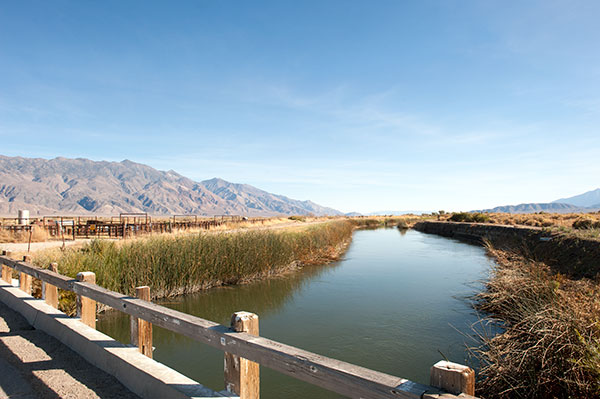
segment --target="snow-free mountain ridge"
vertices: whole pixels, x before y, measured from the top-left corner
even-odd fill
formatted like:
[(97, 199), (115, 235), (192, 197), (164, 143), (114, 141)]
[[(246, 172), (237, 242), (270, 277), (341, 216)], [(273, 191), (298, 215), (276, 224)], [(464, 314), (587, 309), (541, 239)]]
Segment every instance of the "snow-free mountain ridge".
[(518, 213), (533, 213), (543, 211), (553, 213), (581, 213), (598, 211), (600, 208), (600, 188), (592, 190), (576, 196), (558, 199), (549, 203), (528, 203), (524, 204), (500, 206), (490, 209), (474, 211), (472, 212)]
[(472, 211), (476, 212), (505, 213), (514, 213), (518, 214), (542, 212), (555, 213), (570, 213), (589, 212), (593, 210), (576, 206), (574, 205), (563, 203), (528, 203), (524, 204), (501, 206), (489, 209)]
[(557, 203), (557, 202), (570, 204), (581, 207), (600, 208), (600, 188), (593, 190), (589, 191), (582, 194), (560, 199), (552, 202)]
[(295, 200), (281, 195), (272, 194), (249, 185), (231, 183), (218, 178), (197, 182), (172, 171), (159, 171), (149, 166), (127, 160), (120, 162), (94, 161), (82, 158), (72, 159), (60, 158), (49, 159), (0, 156), (0, 215), (15, 215), (18, 209), (29, 209), (32, 215), (70, 214), (75, 215), (95, 214), (104, 215), (116, 215), (122, 212), (146, 212), (153, 215), (192, 214), (201, 215), (234, 215), (257, 216), (296, 215), (339, 215), (339, 211), (308, 201)]

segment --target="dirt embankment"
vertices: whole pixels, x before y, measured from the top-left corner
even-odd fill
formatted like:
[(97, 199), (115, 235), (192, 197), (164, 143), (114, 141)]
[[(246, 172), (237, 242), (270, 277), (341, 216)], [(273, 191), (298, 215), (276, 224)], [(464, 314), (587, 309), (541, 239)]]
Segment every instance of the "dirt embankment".
[(415, 224), (414, 229), (427, 233), (436, 234), (448, 237), (479, 242), (487, 241), (495, 248), (516, 252), (532, 260), (545, 263), (554, 271), (567, 275), (572, 278), (595, 278), (600, 272), (600, 241), (570, 236), (550, 231), (540, 228), (477, 223), (466, 223), (426, 221)]

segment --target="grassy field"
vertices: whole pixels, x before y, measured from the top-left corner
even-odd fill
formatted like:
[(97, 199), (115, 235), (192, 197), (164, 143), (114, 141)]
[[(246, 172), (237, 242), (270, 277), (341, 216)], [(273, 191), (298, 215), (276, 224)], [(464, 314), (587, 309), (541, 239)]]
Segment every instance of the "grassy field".
[(127, 241), (96, 240), (80, 249), (52, 250), (36, 253), (33, 259), (38, 266), (45, 267), (51, 262), (58, 262), (60, 274), (74, 277), (79, 271), (91, 271), (96, 273), (96, 280), (99, 285), (121, 293), (132, 294), (136, 286), (149, 285), (154, 298), (187, 293), (219, 285), (238, 284), (276, 274), (295, 267), (315, 263), (323, 263), (340, 255), (345, 244), (349, 242), (354, 226), (348, 220), (336, 220), (294, 229), (220, 232), (154, 236)]

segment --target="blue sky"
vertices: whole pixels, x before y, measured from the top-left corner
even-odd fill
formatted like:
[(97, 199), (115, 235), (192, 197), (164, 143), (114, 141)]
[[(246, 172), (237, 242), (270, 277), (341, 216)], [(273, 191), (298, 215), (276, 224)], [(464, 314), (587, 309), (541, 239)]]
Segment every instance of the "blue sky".
[(21, 1), (0, 3), (0, 155), (51, 158), (59, 156), (121, 161), (125, 158), (164, 170), (171, 169), (196, 180), (218, 177), (347, 211), (406, 210), (465, 210), (526, 202), (546, 202), (600, 187), (600, 2), (596, 1), (275, 1), (186, 1), (168, 2), (134, 1)]

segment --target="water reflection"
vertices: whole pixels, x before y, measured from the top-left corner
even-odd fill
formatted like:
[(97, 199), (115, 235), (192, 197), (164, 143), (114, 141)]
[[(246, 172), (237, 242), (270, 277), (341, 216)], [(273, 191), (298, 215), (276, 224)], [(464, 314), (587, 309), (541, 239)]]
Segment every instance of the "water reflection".
[[(260, 315), (261, 319), (277, 313), (285, 304), (293, 298), (294, 292), (301, 290), (312, 280), (324, 274), (329, 273), (339, 266), (340, 262), (334, 262), (324, 265), (307, 267), (290, 271), (263, 281), (258, 281), (243, 285), (219, 287), (209, 290), (156, 301), (156, 303), (163, 306), (225, 325), (229, 325), (231, 315), (237, 311), (247, 310)], [(98, 329), (123, 343), (129, 343), (129, 317), (118, 311), (110, 310), (100, 316), (98, 323)], [(176, 342), (178, 336), (183, 341), (189, 339), (177, 334), (168, 340)], [(171, 333), (167, 331), (158, 333), (162, 335)]]

